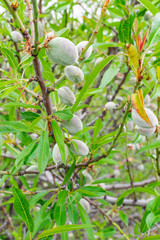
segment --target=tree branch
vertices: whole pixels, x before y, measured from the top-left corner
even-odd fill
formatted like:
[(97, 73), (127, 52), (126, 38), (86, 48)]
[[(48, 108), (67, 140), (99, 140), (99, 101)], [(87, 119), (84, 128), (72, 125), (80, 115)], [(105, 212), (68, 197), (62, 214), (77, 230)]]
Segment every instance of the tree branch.
[(98, 209), (101, 214), (106, 218), (107, 218), (112, 225), (116, 227), (119, 232), (126, 238), (124, 239), (130, 240), (130, 238), (126, 235), (118, 224), (113, 221), (111, 217), (104, 212), (97, 204), (98, 203), (95, 203), (88, 198), (84, 197), (83, 198), (85, 199), (92, 205), (97, 209)]
[[(119, 183), (121, 184), (110, 185), (106, 185), (105, 189), (108, 190), (117, 190), (124, 189), (128, 189), (132, 188), (131, 183)], [(156, 178), (154, 177), (150, 178), (149, 179), (138, 182), (134, 182), (133, 185), (133, 187), (142, 187), (151, 183), (156, 182)]]
[(10, 13), (17, 24), (19, 25), (20, 29), (19, 29), (26, 40), (29, 40), (30, 38), (30, 37), (27, 31), (26, 30), (26, 29), (21, 20), (19, 16), (20, 15), (18, 15), (16, 10), (13, 10), (13, 9), (9, 0), (3, 0), (3, 1), (7, 7)]

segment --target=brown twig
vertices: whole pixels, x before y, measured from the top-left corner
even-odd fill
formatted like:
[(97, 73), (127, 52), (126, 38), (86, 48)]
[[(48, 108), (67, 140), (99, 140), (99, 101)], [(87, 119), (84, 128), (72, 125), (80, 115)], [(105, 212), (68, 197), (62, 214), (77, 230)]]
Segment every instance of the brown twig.
[(98, 203), (94, 203), (93, 201), (86, 197), (82, 197), (85, 199), (92, 205), (97, 209), (98, 209), (98, 210), (104, 217), (108, 219), (111, 224), (116, 227), (119, 232), (125, 237), (125, 239), (129, 240), (129, 238), (123, 231), (118, 224), (113, 221), (111, 217), (102, 210), (97, 204)]
[(11, 218), (9, 217), (4, 206), (1, 206), (1, 209), (8, 222), (8, 224), (11, 228), (13, 231), (14, 228)]
[[(37, 79), (38, 77), (38, 82), (42, 92), (43, 100), (44, 105), (48, 116), (50, 116), (52, 113), (52, 105), (51, 100), (48, 93), (47, 88), (43, 80), (42, 74), (40, 68), (40, 63), (38, 57), (39, 56), (35, 56), (35, 58), (33, 60), (33, 64), (35, 71)], [(48, 125), (49, 131), (53, 134), (52, 126), (50, 121), (48, 121)]]

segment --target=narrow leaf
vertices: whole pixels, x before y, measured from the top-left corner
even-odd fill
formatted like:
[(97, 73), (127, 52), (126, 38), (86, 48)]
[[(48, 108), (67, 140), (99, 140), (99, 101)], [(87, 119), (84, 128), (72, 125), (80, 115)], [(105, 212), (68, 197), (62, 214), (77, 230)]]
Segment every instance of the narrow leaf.
[(100, 62), (94, 69), (91, 73), (86, 82), (77, 98), (75, 103), (72, 108), (72, 112), (75, 112), (77, 107), (81, 100), (84, 95), (90, 86), (91, 84), (95, 79), (104, 67), (116, 57), (117, 56), (111, 55), (109, 56), (105, 59)]
[(35, 205), (36, 205), (37, 202), (45, 196), (48, 192), (49, 191), (42, 191), (44, 192), (40, 192), (30, 198), (29, 201), (30, 208), (31, 208)]
[[(77, 202), (77, 204), (80, 215), (82, 223), (86, 225), (89, 224), (90, 224), (90, 218), (89, 217), (82, 206)], [(95, 240), (93, 230), (91, 226), (89, 229), (86, 229), (87, 234), (90, 240)]]
[(68, 181), (72, 175), (74, 171), (75, 167), (75, 163), (76, 163), (74, 160), (73, 164), (72, 164), (64, 178), (63, 184), (61, 185), (64, 185), (67, 181), (68, 183)]
[(160, 140), (156, 141), (143, 147), (136, 152), (137, 153), (152, 149), (157, 148), (159, 148), (160, 146)]
[(38, 152), (37, 156), (38, 164), (38, 169), (40, 173), (43, 173), (47, 165), (49, 156), (49, 144), (48, 133), (47, 131), (43, 131), (41, 136), (40, 139), (38, 146), (38, 151), (36, 152)]
[(27, 146), (27, 147), (23, 149), (21, 153), (20, 153), (16, 159), (15, 164), (16, 167), (18, 167), (19, 163), (20, 165), (23, 159), (24, 161), (24, 159), (28, 154), (29, 156), (30, 151), (31, 152), (35, 145), (37, 141), (37, 139), (35, 140), (28, 145)]
[(39, 234), (37, 240), (45, 237), (51, 236), (55, 234), (60, 233), (71, 231), (77, 230), (80, 229), (84, 229), (92, 227), (92, 225), (90, 224), (83, 224), (81, 225), (66, 225), (53, 228), (49, 230), (44, 231), (43, 233)]
[(63, 136), (60, 128), (55, 120), (53, 120), (52, 123), (53, 130), (54, 136), (59, 148), (63, 163), (66, 165), (66, 158), (65, 151), (64, 138)]
[(151, 236), (143, 238), (142, 240), (159, 240), (160, 239), (160, 235), (153, 235), (155, 236)]
[(12, 191), (15, 198), (14, 203), (14, 208), (17, 213), (17, 214), (21, 216), (23, 220), (26, 224), (30, 232), (33, 232), (34, 226), (33, 220), (30, 214), (29, 209), (29, 204), (26, 197), (23, 193), (22, 190), (18, 189), (19, 188), (12, 187)]
[(146, 8), (154, 15), (157, 15), (155, 14), (159, 13), (159, 9), (154, 6), (156, 5), (154, 5), (148, 0), (137, 0)]

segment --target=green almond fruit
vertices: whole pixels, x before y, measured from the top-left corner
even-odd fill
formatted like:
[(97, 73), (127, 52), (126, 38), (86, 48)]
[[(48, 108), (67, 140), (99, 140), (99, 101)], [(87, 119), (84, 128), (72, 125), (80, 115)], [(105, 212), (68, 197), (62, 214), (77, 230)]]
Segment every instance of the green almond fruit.
[(66, 76), (70, 81), (74, 83), (78, 83), (84, 80), (84, 75), (82, 71), (79, 67), (73, 66), (69, 66), (65, 67), (64, 71)]
[(48, 46), (46, 50), (46, 54), (51, 61), (59, 65), (65, 66), (70, 65), (71, 65), (77, 62), (78, 58), (78, 52), (76, 46), (69, 40), (65, 38), (61, 37), (58, 37), (54, 38), (48, 42)]

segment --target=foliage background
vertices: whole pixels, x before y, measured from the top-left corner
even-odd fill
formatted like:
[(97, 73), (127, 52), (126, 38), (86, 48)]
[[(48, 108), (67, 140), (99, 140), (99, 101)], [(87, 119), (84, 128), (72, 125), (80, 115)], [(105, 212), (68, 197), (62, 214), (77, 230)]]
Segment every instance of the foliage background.
[[(152, 1), (116, 0), (110, 1), (106, 11), (102, 8), (109, 1), (40, 1), (37, 6), (35, 1), (18, 1), (18, 6), (16, 11), (28, 33), (32, 36), (33, 23), (32, 18), (34, 11), (34, 18), (39, 17), (38, 24), (38, 42), (34, 42), (32, 49), (27, 48), (28, 39), (18, 21), (13, 20), (14, 11), (9, 12), (5, 3), (16, 4), (15, 0), (11, 2), (1, 0), (2, 12), (0, 16), (0, 111), (0, 150), (1, 154), (0, 171), (0, 225), (0, 239), (122, 239), (160, 239), (158, 222), (160, 217), (159, 192), (159, 148), (160, 142), (157, 131), (152, 137), (146, 137), (138, 134), (132, 119), (130, 98), (135, 89), (142, 89), (146, 105), (159, 117), (159, 47), (160, 25), (160, 1), (156, 0)], [(93, 46), (93, 51), (90, 57), (85, 61), (79, 59), (79, 66), (85, 74), (85, 81), (76, 85), (65, 79), (58, 85), (57, 81), (64, 75), (64, 67), (51, 63), (47, 57), (43, 45), (46, 33), (54, 30), (56, 36), (66, 37), (76, 45), (81, 41), (89, 41)], [(67, 163), (55, 165), (52, 155), (54, 144), (58, 141), (63, 155), (64, 149), (64, 140), (70, 150), (70, 144), (74, 138), (84, 141), (91, 150), (86, 157), (76, 156), (70, 151)], [(59, 124), (62, 120), (71, 118), (73, 113), (77, 113), (83, 122), (83, 129), (71, 137), (65, 135), (60, 129)], [(33, 81), (37, 75), (34, 63), (38, 57), (40, 62), (37, 66), (42, 76), (52, 102), (53, 115), (47, 114), (43, 101), (44, 95), (38, 81)], [(60, 102), (56, 89), (65, 85), (72, 89), (76, 97), (76, 103), (71, 109)], [(126, 44), (133, 44), (137, 49), (141, 63), (136, 69), (127, 51)], [(11, 33), (14, 29), (23, 31), (24, 38), (23, 43), (14, 43), (11, 38)], [(136, 40), (138, 36), (142, 39), (148, 36), (141, 52)], [(83, 208), (79, 202), (82, 197), (89, 203), (91, 210), (87, 213), (88, 208)], [(105, 103), (112, 101), (119, 107), (110, 110), (105, 108)], [(102, 56), (104, 60), (95, 66), (95, 60)], [(77, 17), (80, 8), (84, 17)], [(137, 77), (138, 68), (142, 76)], [(39, 10), (37, 16), (36, 6)], [(101, 22), (97, 22), (101, 16)], [(67, 232), (70, 228), (71, 232)]]

